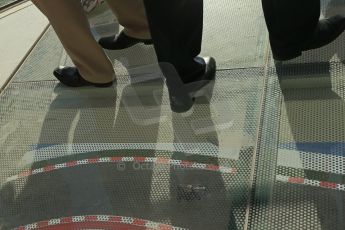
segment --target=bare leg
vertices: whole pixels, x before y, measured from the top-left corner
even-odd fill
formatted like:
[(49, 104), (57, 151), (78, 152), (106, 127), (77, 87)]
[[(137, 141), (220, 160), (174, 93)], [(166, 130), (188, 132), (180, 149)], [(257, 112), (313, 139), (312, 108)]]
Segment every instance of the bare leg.
[(89, 24), (80, 3), (80, 0), (33, 0), (32, 2), (46, 15), (58, 36), (68, 54), (76, 66), (79, 72), (84, 79), (93, 83), (107, 83), (113, 80), (115, 76), (114, 70), (112, 65), (102, 48), (96, 42), (91, 33)]
[(151, 39), (150, 31), (146, 15), (145, 7), (143, 1), (144, 0), (107, 0), (109, 6), (112, 10), (116, 16), (120, 24), (124, 27), (124, 31), (126, 35), (136, 38), (143, 39)]

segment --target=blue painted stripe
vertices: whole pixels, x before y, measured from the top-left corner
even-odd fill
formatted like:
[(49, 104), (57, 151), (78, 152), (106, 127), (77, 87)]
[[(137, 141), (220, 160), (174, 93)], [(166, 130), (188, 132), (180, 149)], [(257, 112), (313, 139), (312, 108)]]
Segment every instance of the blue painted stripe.
[(309, 152), (338, 156), (344, 156), (345, 158), (345, 142), (315, 142), (317, 143), (309, 142), (304, 142), (298, 143), (289, 143), (281, 144), (280, 147), (281, 148), (285, 149), (301, 151), (305, 152)]

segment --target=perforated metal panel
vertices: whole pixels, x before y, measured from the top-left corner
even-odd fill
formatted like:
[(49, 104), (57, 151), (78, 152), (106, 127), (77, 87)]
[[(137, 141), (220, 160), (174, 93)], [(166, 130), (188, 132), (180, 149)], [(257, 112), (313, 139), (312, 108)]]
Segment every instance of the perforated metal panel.
[(18, 71), (18, 73), (13, 77), (12, 82), (42, 81), (47, 80), (55, 80), (55, 79), (51, 71), (61, 64), (63, 56), (64, 51), (62, 46), (57, 36), (51, 26), (41, 39), (38, 45), (34, 47), (34, 48)]
[[(268, 70), (268, 87), (265, 99), (269, 101), (267, 110), (263, 115), (263, 121), (268, 118), (270, 125), (263, 125), (266, 129), (262, 130), (262, 146), (258, 156), (259, 158), (256, 176), (256, 187), (252, 210), (251, 229), (343, 229), (344, 225), (343, 219), (344, 213), (344, 155), (345, 125), (343, 101), (344, 103), (343, 90), (344, 86), (342, 73), (343, 63), (336, 61), (329, 63), (324, 62), (316, 63), (302, 55), (308, 62), (294, 63), (290, 62), (276, 63), (276, 67)], [(273, 102), (277, 106), (272, 106)]]
[[(226, 229), (228, 225), (243, 228), (250, 183), (250, 168), (253, 163), (253, 157), (260, 101), (263, 69), (245, 70), (219, 71), (210, 104), (210, 96), (198, 98), (192, 113), (179, 115), (171, 113), (166, 91), (162, 80), (130, 84), (119, 84), (118, 88), (98, 89), (94, 88), (70, 89), (54, 82), (12, 83), (7, 89), (1, 99), (2, 154), (1, 161), (7, 167), (1, 167), (1, 179), (3, 186), (1, 191), (2, 205), (1, 218), (7, 228), (67, 216), (82, 216), (95, 214), (129, 216), (185, 228), (198, 229)], [(127, 162), (128, 158), (118, 162), (109, 162), (110, 157), (163, 157), (172, 162), (163, 164), (165, 161), (153, 163)], [(40, 210), (34, 213), (26, 213), (33, 208)], [(104, 158), (93, 163), (95, 158)], [(193, 165), (194, 169), (190, 169), (187, 165)]]
[(261, 5), (261, 1), (244, 0), (240, 1), (230, 0), (219, 0), (215, 1), (209, 0), (205, 0), (205, 7), (204, 31), (202, 55), (210, 55), (215, 57), (218, 61), (218, 68), (244, 68), (261, 67), (265, 65), (265, 57), (267, 50), (267, 46), (268, 34), (266, 28)]
[[(90, 87), (73, 89), (62, 86), (52, 77), (52, 69), (61, 64), (72, 65), (52, 29), (48, 30), (20, 68), (0, 98), (0, 230), (24, 226), (29, 229), (50, 225), (57, 227), (107, 229), (203, 229), (207, 230), (238, 229), (318, 229), (323, 230), (344, 229), (344, 206), (345, 182), (344, 178), (345, 126), (344, 112), (345, 83), (342, 50), (344, 37), (321, 49), (305, 53), (302, 57), (283, 63), (275, 63), (269, 55), (267, 35), (259, 1), (207, 1), (205, 3), (205, 23), (203, 53), (215, 56), (219, 64), (215, 83), (209, 85), (204, 96), (198, 97), (192, 110), (183, 114), (171, 113), (167, 90), (152, 46), (138, 45), (122, 51), (108, 52), (118, 76), (118, 86), (104, 89)], [(343, 8), (343, 1), (322, 1), (323, 15), (333, 15)]]

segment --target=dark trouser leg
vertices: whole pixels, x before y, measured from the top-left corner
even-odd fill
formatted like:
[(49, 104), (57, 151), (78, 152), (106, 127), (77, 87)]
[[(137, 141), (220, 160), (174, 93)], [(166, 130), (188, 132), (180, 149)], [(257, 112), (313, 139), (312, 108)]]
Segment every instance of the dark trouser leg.
[[(163, 0), (144, 0), (145, 6), (150, 27), (151, 33), (158, 59), (162, 66), (166, 65), (166, 64), (174, 66), (180, 77), (183, 82), (187, 83), (194, 80), (192, 79), (197, 75), (203, 74), (205, 70), (205, 65), (194, 61), (194, 58), (199, 55), (201, 50), (203, 23), (203, 0), (173, 0), (169, 1)], [(169, 71), (165, 71), (164, 66), (162, 70), (166, 77)]]
[(263, 8), (268, 29), (269, 30), (271, 47), (274, 55), (286, 57), (294, 56), (301, 52), (302, 45), (311, 38), (317, 26), (320, 15), (320, 1), (318, 0), (262, 0)]

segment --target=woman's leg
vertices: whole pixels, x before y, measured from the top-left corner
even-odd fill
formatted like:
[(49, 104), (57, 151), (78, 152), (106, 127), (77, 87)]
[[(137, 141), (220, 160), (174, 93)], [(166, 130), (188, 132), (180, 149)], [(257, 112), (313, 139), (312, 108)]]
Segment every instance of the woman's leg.
[(109, 6), (112, 10), (116, 16), (119, 22), (119, 24), (123, 26), (125, 34), (132, 37), (140, 39), (151, 39), (150, 31), (146, 15), (145, 7), (143, 1), (144, 0), (107, 0)]
[(73, 61), (82, 77), (86, 80), (93, 83), (106, 83), (110, 82), (114, 79), (115, 75), (113, 67), (111, 63), (101, 47), (97, 43), (91, 33), (89, 24), (80, 3), (80, 0), (33, 0), (32, 2), (46, 15), (62, 43), (66, 51)]

